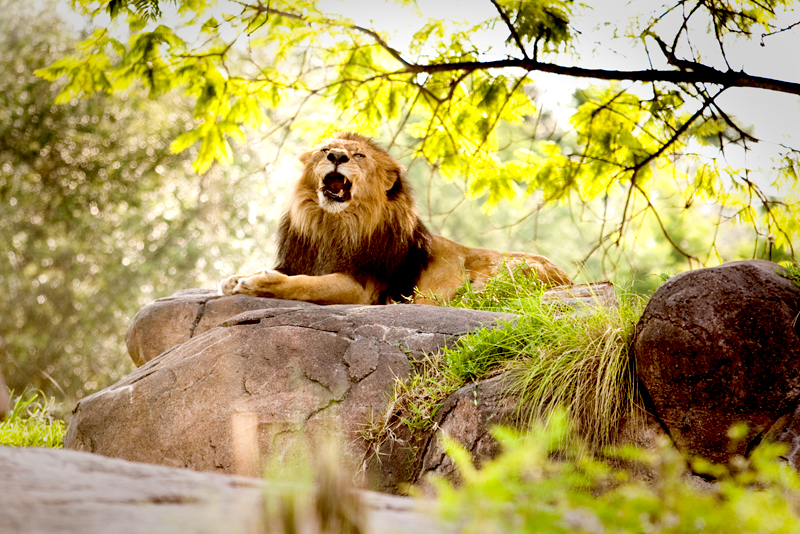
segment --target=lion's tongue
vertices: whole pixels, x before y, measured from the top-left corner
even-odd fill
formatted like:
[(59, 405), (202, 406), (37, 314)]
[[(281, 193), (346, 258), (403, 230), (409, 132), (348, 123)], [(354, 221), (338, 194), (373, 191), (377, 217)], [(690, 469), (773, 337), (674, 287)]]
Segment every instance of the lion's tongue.
[(337, 172), (333, 172), (325, 177), (323, 192), (327, 198), (338, 201), (344, 201), (349, 200), (350, 183), (345, 176)]
[(341, 195), (345, 187), (345, 178), (341, 175), (337, 175), (326, 180), (326, 184), (329, 190), (333, 193), (337, 195)]

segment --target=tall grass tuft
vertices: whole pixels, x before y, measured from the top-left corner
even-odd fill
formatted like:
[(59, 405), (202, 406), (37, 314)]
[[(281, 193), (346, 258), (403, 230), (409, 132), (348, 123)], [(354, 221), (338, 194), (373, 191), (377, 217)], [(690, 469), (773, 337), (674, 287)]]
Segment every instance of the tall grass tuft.
[(520, 398), (520, 408), (531, 424), (548, 422), (559, 407), (566, 408), (573, 434), (595, 451), (614, 442), (622, 424), (628, 421), (635, 424), (641, 413), (634, 361), (630, 349), (633, 331), (644, 305), (641, 297), (624, 297), (617, 307), (598, 306), (569, 309), (562, 304), (543, 301), (544, 288), (535, 281), (505, 272), (489, 282), (483, 290), (476, 292), (467, 286), (453, 302), (453, 306), (513, 313), (517, 318), (498, 329), (479, 331), (465, 337), (456, 349), (447, 350), (445, 359), (449, 374), (458, 376), (464, 382), (506, 373), (510, 379), (510, 394)]
[(518, 329), (531, 336), (528, 343), (506, 366), (512, 377), (512, 392), (520, 397), (522, 406), (531, 422), (545, 422), (550, 420), (555, 410), (561, 407), (566, 408), (573, 428), (595, 451), (612, 444), (622, 425), (627, 421), (635, 422), (641, 411), (634, 362), (630, 349), (632, 334), (641, 309), (640, 303), (627, 301), (618, 308), (599, 308), (584, 317), (574, 318), (567, 316), (544, 324), (545, 331), (537, 325), (533, 329), (527, 317), (522, 319)]
[[(327, 434), (324, 440), (315, 442), (309, 439), (301, 446), (302, 438), (294, 444), (298, 446), (290, 454), (274, 453), (265, 455), (262, 460), (264, 484), (263, 504), (267, 522), (263, 532), (271, 534), (362, 534), (366, 532), (368, 516), (366, 496), (357, 490), (354, 473), (348, 461), (341, 454), (342, 446), (335, 430), (331, 426), (331, 432)], [(329, 424), (335, 425), (334, 421), (330, 419)]]
[(0, 445), (23, 447), (41, 446), (46, 447), (59, 448), (63, 446), (63, 440), (66, 429), (64, 421), (55, 417), (54, 412), (56, 411), (55, 402), (52, 398), (48, 399), (44, 394), (24, 392), (16, 398), (11, 391), (12, 409), (0, 423)]

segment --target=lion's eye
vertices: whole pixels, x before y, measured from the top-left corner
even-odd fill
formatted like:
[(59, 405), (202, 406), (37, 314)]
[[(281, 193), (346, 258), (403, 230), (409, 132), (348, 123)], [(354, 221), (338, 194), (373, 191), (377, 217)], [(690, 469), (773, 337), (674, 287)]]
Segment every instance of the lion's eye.
[(322, 148), (320, 151), (324, 154), (329, 152), (330, 149), (328, 148)]
[(361, 159), (367, 157), (363, 154), (359, 153), (352, 154), (354, 158)]

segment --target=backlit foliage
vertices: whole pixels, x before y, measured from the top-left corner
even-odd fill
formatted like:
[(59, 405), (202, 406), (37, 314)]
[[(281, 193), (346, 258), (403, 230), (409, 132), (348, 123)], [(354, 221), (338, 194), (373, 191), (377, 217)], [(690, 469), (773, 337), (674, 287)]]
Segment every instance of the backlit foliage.
[[(596, 215), (600, 230), (592, 253), (604, 256), (626, 246), (625, 232), (653, 218), (670, 244), (692, 267), (707, 263), (673, 237), (654, 197), (652, 174), (659, 172), (675, 182), (687, 208), (695, 203), (723, 206), (712, 222), (718, 227), (732, 221), (751, 229), (754, 240), (793, 256), (800, 225), (794, 214), (800, 206), (796, 186), (799, 151), (784, 145), (772, 170), (727, 164), (729, 151), (747, 150), (756, 140), (719, 104), (721, 95), (741, 87), (759, 87), (768, 99), (770, 90), (800, 95), (800, 85), (778, 79), (759, 78), (718, 65), (729, 63), (728, 49), (738, 40), (770, 37), (799, 28), (779, 26), (778, 15), (792, 7), (792, 0), (746, 1), (691, 0), (654, 5), (649, 15), (636, 17), (613, 38), (645, 47), (652, 63), (665, 65), (631, 72), (568, 67), (578, 30), (573, 23), (594, 6), (565, 0), (485, 0), (489, 16), (466, 24), (434, 19), (423, 21), (408, 40), (323, 10), (312, 0), (241, 0), (217, 6), (205, 0), (74, 0), (101, 24), (75, 54), (69, 54), (38, 73), (48, 79), (67, 79), (60, 97), (63, 101), (101, 91), (122, 92), (138, 79), (154, 98), (180, 87), (194, 101), (194, 124), (172, 141), (174, 152), (198, 146), (193, 169), (203, 173), (214, 162), (231, 163), (234, 142), (241, 142), (254, 126), (271, 133), (289, 128), (311, 140), (334, 127), (347, 127), (407, 144), (410, 157), (425, 160), (444, 180), (466, 179), (465, 195), (482, 200), (489, 211), (520, 194), (539, 196), (543, 204), (622, 198), (621, 209)], [(572, 134), (559, 143), (533, 137), (517, 144), (512, 157), (502, 157), (499, 130), (539, 116), (532, 96), (536, 72), (612, 81), (592, 86), (578, 94), (578, 109), (571, 119)], [(480, 36), (499, 28), (506, 37), (488, 45)], [(400, 1), (410, 12), (418, 8), (413, 0)]]

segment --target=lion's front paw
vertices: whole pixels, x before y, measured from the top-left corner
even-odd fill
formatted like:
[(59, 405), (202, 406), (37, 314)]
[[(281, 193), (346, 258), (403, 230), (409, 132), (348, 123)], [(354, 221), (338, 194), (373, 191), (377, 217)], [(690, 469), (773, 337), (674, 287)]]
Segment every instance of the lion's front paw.
[(221, 294), (226, 295), (232, 295), (241, 294), (260, 297), (277, 297), (276, 293), (280, 293), (280, 287), (287, 277), (283, 274), (276, 271), (266, 270), (249, 276), (235, 275), (221, 282), (220, 287)]
[(243, 277), (240, 275), (233, 275), (226, 279), (221, 282), (219, 288), (220, 294), (225, 295), (233, 295), (237, 293), (237, 289), (239, 286), (239, 280)]

